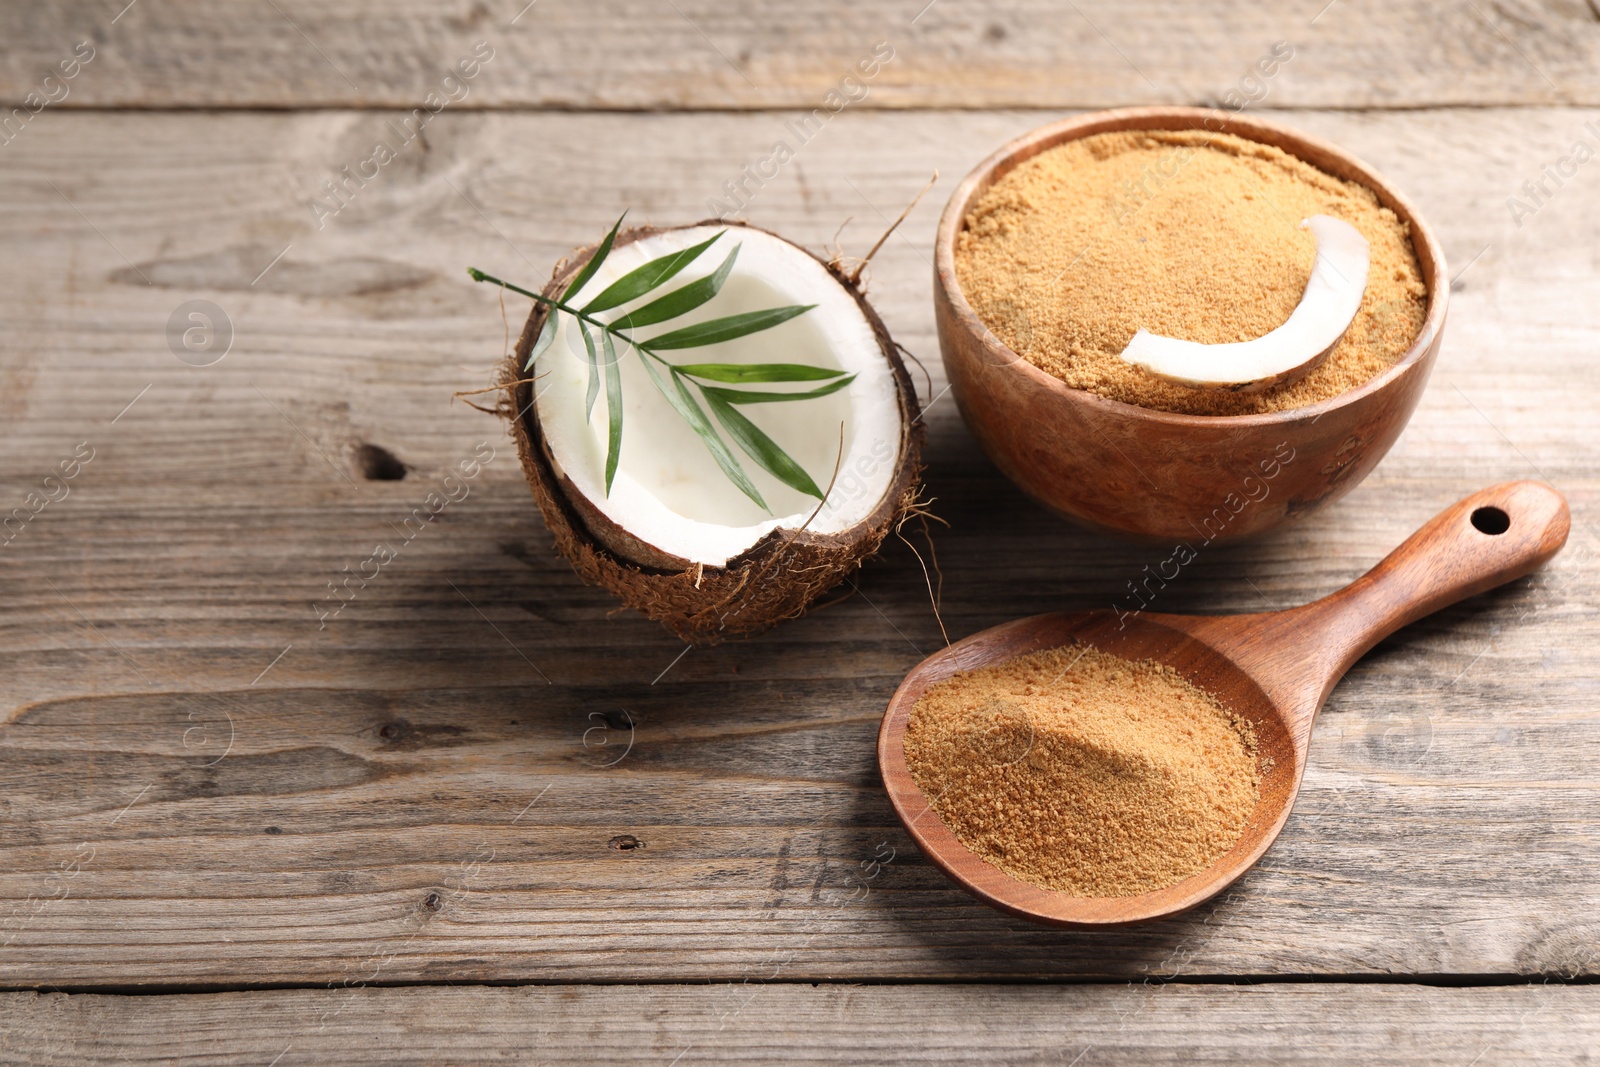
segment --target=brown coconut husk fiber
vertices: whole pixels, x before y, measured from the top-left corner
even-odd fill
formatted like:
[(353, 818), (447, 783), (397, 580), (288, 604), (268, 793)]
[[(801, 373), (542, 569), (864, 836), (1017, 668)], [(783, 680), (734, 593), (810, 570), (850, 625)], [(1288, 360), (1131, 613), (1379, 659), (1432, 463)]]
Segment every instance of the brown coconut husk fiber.
[[(710, 646), (732, 638), (759, 634), (779, 622), (803, 614), (820, 596), (840, 583), (877, 552), (885, 537), (916, 507), (924, 431), (914, 387), (889, 333), (860, 291), (835, 265), (822, 261), (834, 278), (851, 293), (870, 324), (896, 384), (902, 417), (894, 480), (874, 510), (863, 522), (839, 534), (820, 534), (804, 529), (775, 529), (724, 567), (704, 566), (661, 552), (610, 521), (557, 472), (546, 448), (534, 403), (534, 387), (521, 370), (545, 321), (547, 307), (536, 303), (510, 356), (502, 363), (498, 381), (505, 388), (498, 413), (509, 420), (524, 472), (557, 550), (586, 582), (601, 586), (690, 644)], [(595, 251), (591, 245), (559, 263), (543, 294), (554, 299)], [(619, 231), (614, 244), (621, 246), (664, 231), (652, 226)], [(710, 220), (692, 225), (742, 226), (737, 222)]]

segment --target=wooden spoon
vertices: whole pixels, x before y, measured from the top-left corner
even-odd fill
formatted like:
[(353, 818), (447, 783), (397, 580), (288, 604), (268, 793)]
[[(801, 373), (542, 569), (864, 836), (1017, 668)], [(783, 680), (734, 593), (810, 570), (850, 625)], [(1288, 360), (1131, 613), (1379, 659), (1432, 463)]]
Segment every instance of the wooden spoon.
[[(880, 731), (878, 753), (884, 784), (900, 818), (925, 855), (973, 895), (1005, 912), (1057, 926), (1096, 928), (1150, 921), (1180, 914), (1214, 896), (1246, 872), (1270, 847), (1287, 820), (1302, 777), (1314, 719), (1336, 683), (1361, 656), (1394, 630), (1455, 602), (1525, 575), (1555, 555), (1568, 539), (1569, 511), (1563, 496), (1542, 483), (1521, 480), (1485, 489), (1444, 510), (1364, 576), (1329, 597), (1289, 610), (1236, 616), (1124, 615), (1106, 611), (1033, 616), (976, 633), (929, 657), (910, 672), (891, 700)], [(942, 822), (908, 771), (903, 742), (911, 709), (930, 685), (957, 673), (1076, 641), (1128, 659), (1152, 659), (1169, 665), (1255, 726), (1261, 782), (1260, 798), (1238, 843), (1208, 869), (1164, 889), (1134, 896), (1091, 898), (1045, 889), (1012, 877), (969, 851)]]

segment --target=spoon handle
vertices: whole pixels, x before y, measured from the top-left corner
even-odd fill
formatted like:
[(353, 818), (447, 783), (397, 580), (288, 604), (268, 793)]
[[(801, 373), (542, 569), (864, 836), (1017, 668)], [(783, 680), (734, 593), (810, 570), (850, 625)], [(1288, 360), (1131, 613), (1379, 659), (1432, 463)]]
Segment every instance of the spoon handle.
[(1563, 496), (1542, 482), (1519, 481), (1500, 484), (1474, 493), (1438, 514), (1362, 577), (1328, 597), (1282, 613), (1282, 620), (1315, 643), (1314, 658), (1318, 659), (1329, 688), (1362, 655), (1395, 630), (1451, 604), (1530, 573), (1556, 554), (1567, 541), (1570, 523), (1569, 508)]

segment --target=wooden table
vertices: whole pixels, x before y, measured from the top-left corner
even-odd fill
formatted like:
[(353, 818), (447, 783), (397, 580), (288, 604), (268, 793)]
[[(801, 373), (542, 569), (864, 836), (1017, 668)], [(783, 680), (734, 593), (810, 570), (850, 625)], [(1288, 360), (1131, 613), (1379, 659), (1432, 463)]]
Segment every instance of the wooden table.
[[(785, 1062), (1572, 1062), (1600, 1046), (1600, 706), (1600, 501), (1600, 162), (1575, 162), (1575, 141), (1600, 151), (1600, 11), (1591, 0), (1198, 3), (921, 0), (884, 5), (526, 0), (97, 0), (0, 9), (0, 97), (15, 108), (0, 153), (5, 328), (0, 344), (0, 512), (11, 514), (0, 548), (0, 982), (0, 1057), (7, 1063)], [(932, 225), (952, 182), (1002, 141), (1076, 108), (1251, 98), (1251, 108), (1348, 146), (1404, 188), (1442, 236), (1455, 278), (1445, 349), (1420, 411), (1379, 470), (1338, 506), (1260, 542), (1208, 550), (1165, 595), (1165, 611), (1249, 611), (1318, 597), (1353, 578), (1443, 505), (1496, 480), (1543, 477), (1569, 495), (1576, 521), (1570, 547), (1543, 573), (1404, 629), (1355, 668), (1321, 716), (1298, 810), (1262, 865), (1214, 903), (1176, 921), (1097, 935), (1037, 929), (973, 903), (919, 856), (891, 814), (873, 764), (876, 723), (900, 675), (943, 641), (916, 556), (895, 540), (849, 598), (750, 642), (695, 652), (579, 581), (553, 552), (501, 425), (449, 395), (484, 384), (505, 343), (496, 294), (464, 277), (468, 263), (534, 283), (619, 214), (668, 224), (697, 218), (884, 41), (894, 54), (772, 179), (754, 185), (743, 216), (810, 245), (861, 254), (936, 168), (944, 179), (873, 262), (870, 294), (898, 339), (923, 359), (943, 622), (955, 637), (1025, 613), (1108, 605), (1158, 552), (1077, 531), (1024, 499), (976, 450), (943, 388), (929, 298)], [(331, 619), (317, 609), (479, 447), (494, 459)], [(323, 187), (383, 140), (398, 154), (336, 202)], [(1295, 53), (1269, 80), (1248, 73), (1281, 40)]]

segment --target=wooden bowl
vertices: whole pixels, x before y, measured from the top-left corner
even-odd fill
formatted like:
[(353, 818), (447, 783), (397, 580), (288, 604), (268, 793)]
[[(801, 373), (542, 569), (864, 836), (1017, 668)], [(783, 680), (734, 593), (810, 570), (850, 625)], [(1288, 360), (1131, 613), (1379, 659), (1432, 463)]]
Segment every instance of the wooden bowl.
[[(1250, 536), (1314, 512), (1352, 489), (1373, 469), (1398, 437), (1419, 399), (1438, 352), (1446, 313), (1449, 277), (1439, 242), (1408, 201), (1367, 165), (1331, 144), (1253, 117), (1202, 108), (1140, 107), (1088, 113), (1040, 128), (1004, 146), (975, 169), (954, 192), (941, 218), (935, 244), (935, 315), (946, 373), (964, 419), (984, 450), (1004, 474), (1035, 499), (1079, 524), (1145, 539), (1198, 545)], [(1072, 388), (1015, 354), (982, 324), (960, 290), (954, 264), (955, 243), (972, 205), (998, 180), (1034, 155), (1067, 141), (1099, 133), (1134, 129), (1210, 129), (1273, 145), (1337, 177), (1362, 183), (1408, 225), (1429, 295), (1428, 311), (1415, 342), (1395, 364), (1369, 381), (1337, 397), (1301, 409), (1237, 416), (1185, 415), (1138, 407)]]

